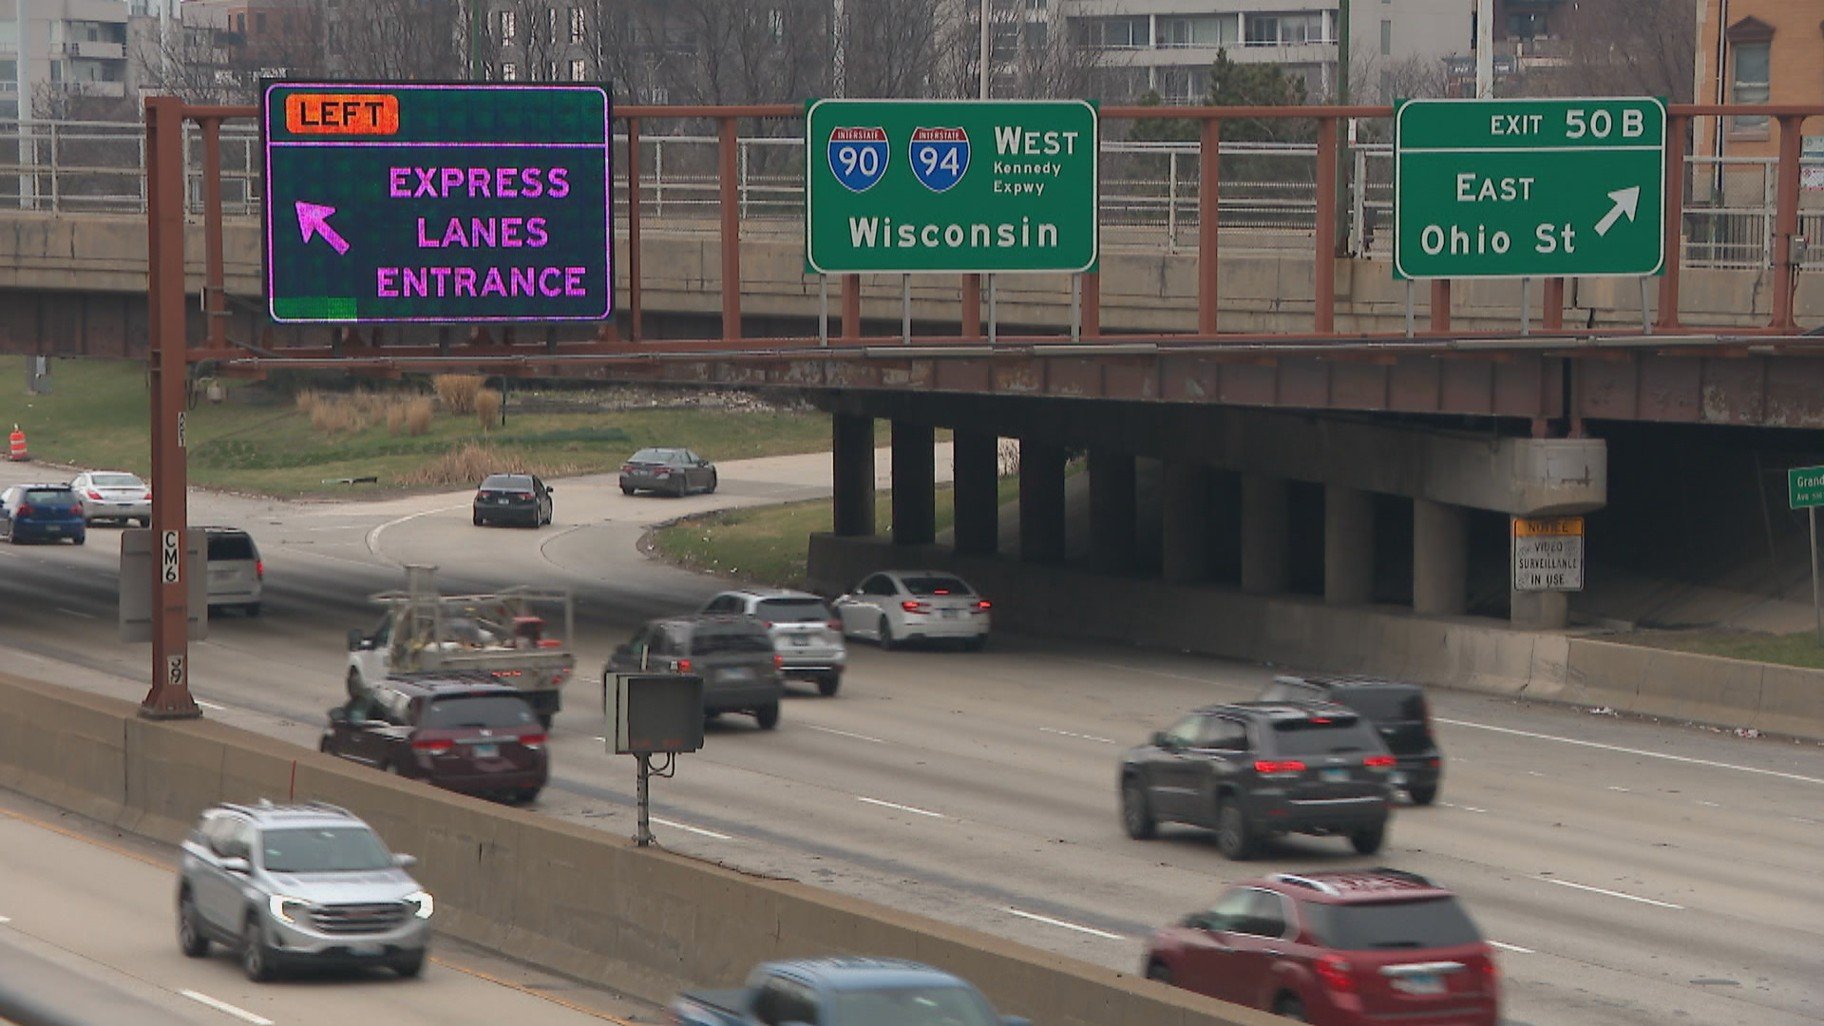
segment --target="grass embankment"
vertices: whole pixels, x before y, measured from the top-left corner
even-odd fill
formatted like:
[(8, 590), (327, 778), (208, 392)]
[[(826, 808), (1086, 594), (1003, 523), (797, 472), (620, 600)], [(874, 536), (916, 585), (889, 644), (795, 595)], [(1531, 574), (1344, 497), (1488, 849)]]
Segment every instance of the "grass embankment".
[[(699, 408), (519, 412), (510, 394), (506, 426), (484, 427), (475, 412), (455, 413), (440, 405), (427, 421), (388, 411), (428, 403), (429, 388), (409, 382), (365, 402), (367, 417), (313, 419), (309, 401), (199, 403), (187, 416), (188, 470), (192, 485), (286, 497), (350, 493), (334, 479), (373, 476), (382, 490), (468, 486), (489, 470), (522, 469), (549, 476), (613, 471), (639, 446), (685, 445), (716, 461), (827, 450), (830, 436), (828, 416), (817, 412)], [(0, 357), (0, 427), (8, 432), (16, 421), (26, 432), (34, 459), (75, 466), (149, 472), (148, 395), (144, 365), (124, 361), (60, 360), (54, 364), (51, 395), (25, 395), (23, 357)], [(324, 401), (347, 404), (349, 398), (329, 393)], [(223, 382), (231, 390), (245, 385)]]
[(1716, 631), (1654, 631), (1619, 635), (1607, 640), (1743, 660), (1757, 661), (1792, 666), (1824, 669), (1824, 647), (1820, 647), (1813, 632), (1780, 635), (1744, 632)]
[[(807, 536), (833, 529), (833, 513), (830, 499), (720, 512), (687, 519), (656, 532), (655, 545), (663, 556), (689, 568), (781, 587), (802, 588), (806, 585)], [(954, 520), (953, 491), (949, 485), (940, 485), (935, 494), (936, 532), (948, 531)], [(891, 533), (891, 494), (882, 490), (876, 497), (876, 534)], [(1017, 478), (1005, 478), (1000, 481), (998, 504), (1010, 502), (1018, 492)]]

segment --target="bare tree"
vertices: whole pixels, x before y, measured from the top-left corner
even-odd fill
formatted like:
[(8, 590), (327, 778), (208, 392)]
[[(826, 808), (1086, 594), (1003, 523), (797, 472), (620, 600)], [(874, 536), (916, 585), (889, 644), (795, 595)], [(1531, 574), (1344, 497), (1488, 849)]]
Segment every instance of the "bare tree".
[(326, 0), (327, 46), (332, 72), (351, 77), (387, 80), (419, 80), (448, 78), (464, 69), (463, 5), (455, 0)]
[(1572, 48), (1564, 67), (1554, 69), (1541, 85), (1542, 91), (1566, 95), (1645, 95), (1670, 97), (1673, 102), (1691, 102), (1696, 49), (1695, 6), (1688, 0), (1588, 0), (1572, 6), (1567, 37)]
[(324, 73), (322, 6), (314, 1), (264, 11), (279, 21), (274, 31), (253, 36), (230, 30), (225, 19), (216, 24), (195, 17), (160, 34), (156, 29), (135, 38), (130, 58), (135, 64), (136, 78), (146, 87), (200, 104), (242, 104), (254, 102), (260, 77), (304, 76)]
[[(1091, 93), (1094, 77), (1104, 62), (1101, 50), (1073, 44), (1066, 31), (1066, 23), (1053, 6), (1034, 11), (1022, 0), (991, 0), (989, 15), (991, 96), (1003, 98), (1043, 98), (1083, 96)], [(981, 69), (979, 6), (969, 0), (942, 0), (934, 42), (936, 71), (930, 94), (941, 97), (970, 97), (979, 95)]]

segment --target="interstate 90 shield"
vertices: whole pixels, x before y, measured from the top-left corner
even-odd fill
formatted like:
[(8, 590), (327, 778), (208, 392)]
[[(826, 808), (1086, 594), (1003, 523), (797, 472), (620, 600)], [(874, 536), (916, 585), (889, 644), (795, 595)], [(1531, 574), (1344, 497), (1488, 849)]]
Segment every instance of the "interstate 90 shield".
[(937, 193), (943, 193), (957, 185), (966, 173), (970, 159), (970, 142), (964, 128), (918, 127), (913, 132), (909, 148), (909, 158), (912, 171), (920, 183)]
[(837, 181), (852, 192), (861, 193), (876, 185), (884, 176), (889, 158), (888, 134), (883, 127), (837, 127), (832, 129), (828, 144), (828, 158), (831, 170)]

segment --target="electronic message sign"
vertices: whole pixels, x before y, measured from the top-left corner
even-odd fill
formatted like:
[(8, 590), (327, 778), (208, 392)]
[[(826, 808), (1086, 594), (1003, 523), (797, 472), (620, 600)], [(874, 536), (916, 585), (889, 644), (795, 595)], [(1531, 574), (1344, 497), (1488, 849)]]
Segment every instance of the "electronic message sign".
[(613, 314), (611, 98), (604, 86), (566, 83), (537, 84), (327, 83), (275, 81), (262, 85), (265, 180), (263, 249), (269, 314), (278, 322), (445, 322), (601, 320)]

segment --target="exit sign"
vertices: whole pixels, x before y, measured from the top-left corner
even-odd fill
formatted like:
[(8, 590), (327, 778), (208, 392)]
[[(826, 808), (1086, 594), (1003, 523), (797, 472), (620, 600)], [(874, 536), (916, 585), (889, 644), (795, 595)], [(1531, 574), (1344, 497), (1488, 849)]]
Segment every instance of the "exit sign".
[(269, 314), (276, 322), (452, 322), (602, 320), (613, 314), (611, 98), (604, 86), (566, 83), (526, 84), (327, 83), (276, 81), (262, 84), (262, 116), (265, 186), (263, 251)]

